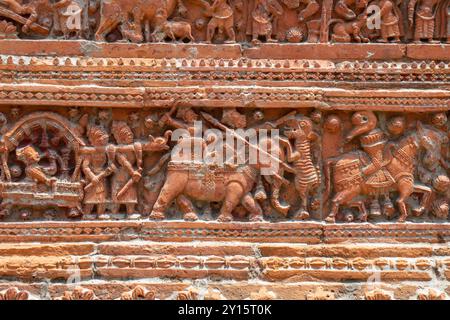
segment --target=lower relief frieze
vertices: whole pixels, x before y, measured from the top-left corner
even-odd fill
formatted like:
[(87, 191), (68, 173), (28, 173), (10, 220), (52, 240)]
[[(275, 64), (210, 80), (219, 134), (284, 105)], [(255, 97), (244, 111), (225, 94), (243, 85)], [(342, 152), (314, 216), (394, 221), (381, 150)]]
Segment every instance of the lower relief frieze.
[(65, 300), (126, 299), (358, 299), (447, 299), (450, 258), (447, 240), (450, 235), (449, 215), (449, 146), (447, 113), (443, 111), (428, 112), (346, 111), (312, 109), (255, 109), (191, 107), (177, 102), (169, 109), (39, 108), (3, 107), (1, 111), (0, 170), (1, 213), (0, 232), (0, 299), (61, 299)]

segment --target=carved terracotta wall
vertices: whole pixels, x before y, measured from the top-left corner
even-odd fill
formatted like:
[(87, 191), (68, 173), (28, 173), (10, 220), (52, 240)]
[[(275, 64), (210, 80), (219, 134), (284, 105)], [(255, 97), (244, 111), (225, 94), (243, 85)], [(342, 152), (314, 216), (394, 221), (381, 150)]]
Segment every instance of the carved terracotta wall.
[[(450, 155), (448, 111), (450, 107), (450, 3), (446, 0), (375, 1), (219, 0), (115, 1), (71, 0), (8, 0), (0, 5), (0, 299), (446, 299), (450, 293), (450, 223)], [(245, 156), (256, 150), (257, 162), (238, 162), (235, 142), (246, 146)], [(182, 162), (175, 158), (176, 148), (197, 144), (205, 157), (195, 158), (197, 152), (184, 153)], [(206, 158), (229, 148), (232, 156), (225, 161), (207, 162)], [(260, 157), (268, 154), (278, 167), (268, 173)], [(255, 132), (269, 149), (251, 143), (248, 132)], [(192, 136), (179, 138), (180, 129)], [(231, 133), (233, 144), (223, 138)]]

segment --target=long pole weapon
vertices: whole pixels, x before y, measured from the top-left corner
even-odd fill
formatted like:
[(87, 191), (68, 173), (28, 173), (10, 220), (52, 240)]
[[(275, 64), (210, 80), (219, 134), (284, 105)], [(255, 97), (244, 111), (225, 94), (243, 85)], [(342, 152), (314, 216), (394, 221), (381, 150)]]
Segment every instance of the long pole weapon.
[[(275, 157), (269, 153), (254, 145), (249, 142), (243, 137), (236, 133), (235, 132), (235, 131), (230, 129), (226, 126), (210, 115), (204, 112), (201, 112), (201, 114), (205, 119), (213, 125), (219, 128), (223, 131), (232, 133), (234, 137), (243, 142), (250, 147), (255, 149), (261, 153), (269, 157), (285, 168), (287, 170), (291, 172), (293, 171), (293, 168), (279, 159)], [(274, 172), (273, 174), (284, 181), (287, 180), (285, 179)]]

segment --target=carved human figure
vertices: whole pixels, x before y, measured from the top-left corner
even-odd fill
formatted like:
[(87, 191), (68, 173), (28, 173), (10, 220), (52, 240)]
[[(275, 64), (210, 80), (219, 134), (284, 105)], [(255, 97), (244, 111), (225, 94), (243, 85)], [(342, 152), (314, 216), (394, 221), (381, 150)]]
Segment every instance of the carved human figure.
[(68, 39), (73, 38), (78, 39), (82, 37), (87, 37), (89, 33), (88, 8), (89, 2), (88, 0), (62, 0), (52, 5), (56, 15), (55, 24), (53, 31), (59, 32), (63, 34), (64, 39)]
[(13, 18), (23, 25), (22, 30), (25, 33), (30, 33), (32, 32), (42, 36), (48, 36), (48, 35), (53, 24), (53, 9), (51, 4), (49, 0), (32, 0), (24, 4), (20, 1), (12, 0), (2, 0), (0, 3), (1, 5), (5, 6), (15, 13), (22, 16), (28, 16), (28, 18), (18, 17)]
[(258, 37), (263, 36), (267, 42), (276, 42), (276, 40), (272, 39), (273, 27), (272, 23), (274, 18), (283, 15), (283, 9), (277, 0), (255, 0), (254, 8), (252, 14), (252, 41), (255, 43), (259, 42)]
[(400, 42), (401, 30), (401, 26), (402, 16), (400, 10), (397, 5), (393, 1), (389, 0), (381, 0), (377, 3), (380, 9), (380, 38), (376, 41), (383, 43), (387, 43), (391, 38), (394, 43)]
[(433, 195), (433, 199), (431, 205), (431, 212), (436, 218), (441, 219), (447, 219), (449, 215), (450, 203), (449, 205), (450, 185), (450, 181), (449, 177), (445, 174), (439, 174), (434, 178), (432, 183), (433, 187), (434, 194)]
[[(119, 213), (120, 205), (125, 204), (129, 219), (137, 219), (141, 216), (136, 211), (136, 206), (138, 202), (138, 192), (137, 187), (142, 175), (142, 145), (138, 142), (134, 142), (134, 136), (130, 127), (124, 121), (114, 121), (112, 127), (112, 133), (118, 145), (115, 154), (115, 158), (119, 166), (117, 170), (113, 175), (111, 181), (112, 205), (112, 213)], [(120, 145), (128, 148), (120, 150)]]
[(345, 139), (347, 143), (353, 140), (355, 136), (360, 136), (360, 140), (362, 148), (369, 156), (370, 162), (366, 163), (362, 170), (366, 184), (371, 188), (378, 191), (373, 194), (373, 198), (370, 207), (370, 215), (377, 216), (381, 215), (380, 206), (378, 199), (379, 196), (384, 196), (385, 202), (385, 206), (384, 210), (392, 210), (392, 205), (389, 200), (388, 195), (385, 189), (394, 182), (394, 179), (385, 166), (390, 162), (391, 158), (388, 156), (389, 150), (386, 146), (387, 141), (384, 132), (377, 128), (378, 120), (376, 116), (373, 112), (358, 112), (353, 115), (352, 122), (354, 129), (349, 133)]
[(110, 152), (106, 153), (105, 151), (108, 144), (109, 136), (105, 129), (100, 126), (94, 125), (90, 125), (88, 128), (87, 135), (92, 149), (84, 157), (82, 161), (82, 169), (86, 179), (87, 179), (87, 184), (84, 189), (85, 193), (84, 200), (84, 214), (90, 214), (96, 205), (97, 208), (98, 219), (108, 219), (109, 215), (106, 214), (107, 195), (107, 177), (113, 173), (116, 169), (115, 165), (112, 163), (111, 154)]
[(436, 7), (440, 0), (411, 0), (408, 4), (408, 17), (410, 28), (413, 28), (413, 40), (415, 43), (419, 43), (423, 40), (426, 40), (431, 43), (435, 43), (440, 42), (433, 40), (434, 37), (435, 27)]
[(206, 14), (211, 17), (207, 27), (206, 43), (212, 43), (212, 41), (217, 29), (221, 32), (225, 33), (228, 39), (224, 43), (236, 43), (236, 38), (234, 28), (234, 15), (233, 10), (227, 2), (227, 0), (214, 0), (213, 4), (210, 7)]
[(16, 155), (18, 160), (22, 161), (25, 165), (25, 174), (27, 179), (35, 182), (39, 184), (44, 184), (52, 188), (58, 180), (54, 177), (49, 177), (44, 171), (42, 167), (38, 164), (41, 158), (38, 151), (32, 146), (27, 146), (16, 150)]
[[(375, 116), (366, 111), (358, 111), (353, 119), (356, 126), (346, 140), (350, 141), (353, 137), (365, 134), (361, 138), (361, 144), (364, 148), (365, 154), (358, 151), (347, 153), (339, 157), (327, 160), (324, 169), (326, 180), (326, 191), (323, 198), (328, 199), (331, 188), (331, 172), (333, 172), (333, 181), (336, 192), (331, 201), (331, 211), (325, 221), (334, 222), (340, 206), (344, 204), (357, 207), (361, 213), (360, 220), (364, 220), (368, 217), (364, 202), (358, 195), (375, 196), (392, 191), (398, 191), (397, 203), (400, 213), (399, 222), (404, 222), (408, 215), (406, 200), (414, 193), (422, 194), (420, 204), (412, 209), (413, 213), (418, 216), (427, 211), (432, 191), (430, 187), (417, 183), (414, 176), (419, 155), (423, 149), (427, 155), (438, 153), (442, 146), (436, 138), (435, 132), (418, 121), (417, 126), (417, 131), (409, 134), (401, 139), (396, 143), (395, 149), (390, 155), (391, 147), (385, 149), (384, 136), (376, 128)], [(389, 153), (384, 156), (385, 150)], [(365, 159), (368, 153), (369, 159)]]
[(2, 113), (0, 113), (0, 157), (1, 165), (0, 163), (1, 169), (1, 181), (11, 181), (11, 175), (10, 170), (7, 163), (7, 156), (8, 152), (7, 148), (3, 139), (3, 135), (7, 132), (8, 128), (8, 122), (6, 116)]

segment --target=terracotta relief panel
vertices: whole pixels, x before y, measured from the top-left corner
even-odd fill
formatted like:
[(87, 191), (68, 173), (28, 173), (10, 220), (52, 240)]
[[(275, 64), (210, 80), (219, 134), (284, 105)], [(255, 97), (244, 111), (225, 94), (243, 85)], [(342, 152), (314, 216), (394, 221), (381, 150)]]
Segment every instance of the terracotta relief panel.
[(0, 7), (1, 27), (0, 31), (3, 38), (44, 39), (83, 39), (95, 41), (122, 42), (182, 42), (231, 43), (240, 42), (256, 45), (261, 42), (316, 43), (336, 42), (340, 43), (363, 42), (399, 43), (403, 42), (432, 43), (449, 41), (449, 2), (444, 0), (425, 1), (413, 0), (402, 2), (386, 0), (316, 0), (167, 0), (130, 1), (116, 0), (112, 1), (88, 0), (31, 0), (23, 2), (13, 0), (3, 1)]

